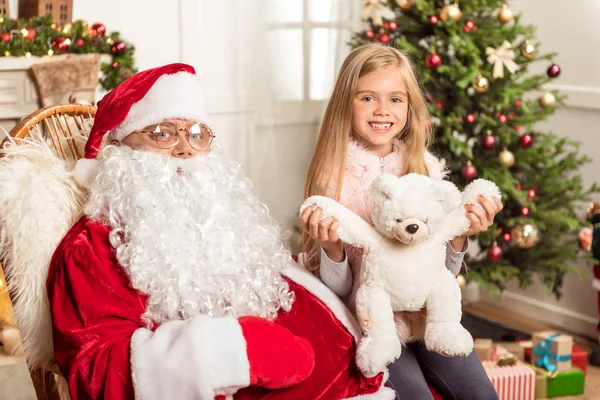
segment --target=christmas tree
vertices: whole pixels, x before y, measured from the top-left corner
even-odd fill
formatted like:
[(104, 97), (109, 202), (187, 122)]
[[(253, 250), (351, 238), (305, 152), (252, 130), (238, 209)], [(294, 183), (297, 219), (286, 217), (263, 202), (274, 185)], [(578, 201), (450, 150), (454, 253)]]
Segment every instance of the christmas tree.
[[(414, 61), (431, 111), (431, 127), (435, 134), (434, 152), (445, 160), (452, 173), (450, 179), (461, 188), (477, 177), (492, 180), (500, 187), (503, 195), (504, 210), (496, 216), (495, 226), (471, 239), (471, 247), (482, 250), (467, 255), (468, 277), (493, 290), (503, 289), (508, 280), (517, 280), (522, 287), (529, 286), (535, 274), (558, 297), (565, 273), (577, 271), (576, 260), (584, 256), (579, 251), (576, 236), (585, 221), (577, 215), (577, 209), (597, 188), (584, 189), (579, 169), (588, 159), (578, 153), (578, 143), (550, 132), (542, 132), (535, 129), (536, 122), (546, 119), (564, 99), (558, 92), (543, 90), (544, 85), (560, 76), (560, 67), (552, 61), (555, 54), (539, 54), (540, 45), (535, 38), (535, 27), (522, 24), (520, 15), (514, 15), (506, 1), (498, 0), (378, 0), (364, 0), (363, 20), (368, 22), (368, 29), (355, 34), (351, 44), (356, 47), (369, 41), (377, 41), (394, 46), (408, 53)], [(528, 73), (528, 66), (535, 62), (547, 64), (547, 75)]]

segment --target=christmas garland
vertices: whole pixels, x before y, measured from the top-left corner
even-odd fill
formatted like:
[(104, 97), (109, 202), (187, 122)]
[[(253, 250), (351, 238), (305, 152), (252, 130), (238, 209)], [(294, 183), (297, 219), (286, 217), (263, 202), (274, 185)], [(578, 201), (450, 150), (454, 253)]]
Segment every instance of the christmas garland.
[(136, 72), (134, 56), (134, 48), (131, 44), (121, 40), (119, 32), (107, 33), (104, 25), (100, 23), (95, 23), (89, 27), (85, 21), (79, 20), (60, 26), (54, 23), (51, 15), (47, 15), (28, 19), (12, 19), (4, 15), (0, 15), (0, 57), (33, 57), (52, 56), (60, 54), (108, 54), (112, 55), (112, 62), (100, 65), (104, 76), (99, 80), (105, 90), (112, 89)]

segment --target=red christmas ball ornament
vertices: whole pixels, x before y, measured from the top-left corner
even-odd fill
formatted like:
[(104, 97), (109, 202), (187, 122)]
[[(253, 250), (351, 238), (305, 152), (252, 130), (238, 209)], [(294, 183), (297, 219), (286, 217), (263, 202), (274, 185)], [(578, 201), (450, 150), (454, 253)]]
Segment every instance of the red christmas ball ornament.
[(24, 37), (29, 40), (33, 40), (35, 39), (37, 34), (35, 29), (33, 28), (29, 28), (27, 29), (27, 33)]
[(521, 100), (517, 99), (515, 101), (515, 105), (518, 107), (522, 106), (521, 105)]
[(389, 40), (389, 35), (387, 34), (382, 34), (379, 38), (380, 42), (383, 43), (387, 43)]
[(521, 184), (516, 184), (518, 185), (515, 185), (516, 190), (521, 190), (522, 188)]
[(444, 103), (442, 101), (438, 101), (436, 104), (436, 107), (439, 109), (443, 109), (444, 107)]
[(533, 144), (533, 137), (529, 134), (528, 133), (521, 135), (519, 138), (519, 142), (520, 146), (524, 149), (526, 149), (530, 148)]
[(465, 24), (465, 25), (463, 29), (466, 33), (468, 33), (472, 30), (477, 30), (477, 27), (472, 20), (468, 20)]
[(523, 208), (522, 206), (521, 212), (523, 216), (528, 216), (530, 212), (529, 208), (525, 206)]
[(433, 70), (437, 69), (442, 63), (442, 59), (440, 55), (436, 53), (430, 53), (426, 58), (426, 66)]
[(474, 114), (468, 114), (466, 118), (467, 122), (472, 123), (475, 121), (475, 117)]
[(80, 47), (84, 45), (84, 40), (80, 38), (81, 39), (77, 39), (75, 43), (76, 45)]
[(463, 178), (467, 181), (471, 181), (477, 177), (478, 173), (477, 169), (469, 162), (466, 166), (461, 169), (461, 174)]
[(386, 21), (383, 25), (384, 29), (388, 29), (390, 28), (390, 24), (387, 22)]
[(503, 251), (499, 245), (495, 244), (487, 250), (487, 259), (492, 262), (497, 262), (501, 261), (503, 255)]
[(117, 63), (119, 62), (114, 62), (112, 65), (113, 68), (117, 68), (119, 64)]
[(367, 30), (365, 33), (365, 34), (367, 37), (368, 38), (373, 38), (374, 36), (374, 32), (371, 30)]
[(518, 124), (516, 127), (515, 125), (515, 130), (518, 132), (522, 131), (521, 130), (521, 128)]
[(481, 144), (482, 148), (487, 149), (485, 150), (490, 150), (494, 148), (496, 144), (496, 140), (494, 136), (492, 135), (485, 135), (482, 139)]
[(528, 200), (531, 201), (535, 198), (537, 194), (535, 190), (536, 189), (530, 189), (528, 192)]
[(113, 55), (122, 55), (126, 52), (127, 48), (126, 44), (122, 41), (116, 40), (115, 42), (114, 40), (112, 47), (111, 46), (111, 51)]
[(437, 16), (435, 15), (431, 15), (429, 19), (432, 24), (437, 24), (439, 20)]
[(397, 28), (398, 27), (396, 22), (394, 21), (393, 21), (389, 23), (389, 28), (392, 30), (396, 30)]
[(503, 240), (507, 242), (509, 242), (511, 239), (511, 234), (507, 232), (503, 236)]
[(548, 69), (547, 71), (547, 75), (552, 78), (556, 78), (557, 77), (560, 75), (561, 71), (560, 67), (556, 64), (552, 64)]
[(5, 33), (0, 34), (0, 40), (4, 42), (9, 42), (11, 39), (11, 34), (7, 32), (3, 32)]
[(68, 40), (64, 37), (57, 37), (52, 43), (53, 48), (63, 53), (67, 52), (69, 44), (65, 41)]
[(507, 116), (504, 114), (500, 114), (499, 118), (498, 116), (500, 122), (502, 123), (506, 123), (507, 121)]
[(91, 25), (90, 30), (89, 32), (90, 36), (95, 37), (95, 36), (104, 37), (106, 32), (106, 28), (104, 24), (100, 23), (95, 23)]

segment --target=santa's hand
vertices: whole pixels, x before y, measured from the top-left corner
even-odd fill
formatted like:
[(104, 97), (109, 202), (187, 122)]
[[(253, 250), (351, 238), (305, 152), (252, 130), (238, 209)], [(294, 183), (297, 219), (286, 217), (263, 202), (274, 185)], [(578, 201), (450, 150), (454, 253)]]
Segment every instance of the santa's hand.
[(315, 364), (314, 352), (309, 341), (294, 334), (287, 329), (263, 318), (249, 317), (238, 318), (246, 343), (247, 355), (250, 368), (250, 384), (270, 389), (285, 388), (300, 383), (310, 376)]
[(289, 387), (305, 380), (312, 372), (314, 365), (314, 352), (308, 341), (291, 333), (288, 329), (260, 317), (213, 317), (199, 315), (186, 321), (178, 320), (163, 323), (154, 331), (144, 328), (137, 329), (132, 338), (132, 360), (134, 383), (142, 399), (192, 398), (201, 400), (212, 399), (217, 395), (232, 395), (242, 388), (256, 386), (272, 389)]

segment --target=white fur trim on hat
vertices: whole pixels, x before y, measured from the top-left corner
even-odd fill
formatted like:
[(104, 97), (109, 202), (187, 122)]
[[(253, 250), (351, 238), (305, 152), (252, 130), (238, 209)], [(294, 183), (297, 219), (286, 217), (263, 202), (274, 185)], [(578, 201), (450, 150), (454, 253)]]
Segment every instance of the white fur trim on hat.
[(196, 75), (186, 72), (160, 76), (154, 84), (142, 99), (132, 105), (130, 110), (126, 117), (110, 134), (110, 139), (120, 141), (134, 131), (169, 118), (185, 118), (199, 122), (208, 123), (204, 93), (201, 82)]
[(95, 159), (83, 158), (77, 161), (73, 170), (73, 176), (76, 182), (80, 185), (84, 187), (89, 187), (97, 174), (97, 171), (99, 167), (99, 161)]

